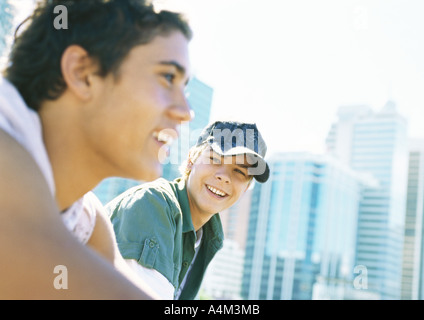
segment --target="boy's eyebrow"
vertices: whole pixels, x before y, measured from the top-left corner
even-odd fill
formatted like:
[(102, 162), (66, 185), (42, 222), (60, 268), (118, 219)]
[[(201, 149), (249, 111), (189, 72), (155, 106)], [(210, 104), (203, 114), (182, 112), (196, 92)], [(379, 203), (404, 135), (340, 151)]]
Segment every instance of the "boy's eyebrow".
[(236, 167), (237, 166), (244, 169), (250, 169), (248, 168), (253, 167), (249, 164), (243, 164), (245, 163), (241, 164), (236, 163)]
[[(176, 61), (172, 60), (168, 61), (161, 61), (160, 60), (159, 65), (172, 66), (174, 66), (177, 70), (178, 74), (179, 72), (181, 76), (184, 77), (186, 76), (187, 72), (186, 68)], [(190, 78), (187, 78), (186, 82), (185, 80), (185, 85), (189, 84)]]
[(160, 61), (159, 64), (161, 65), (174, 66), (177, 70), (177, 71), (183, 75), (187, 74), (186, 73), (186, 68), (176, 61), (172, 60), (168, 61)]
[[(248, 163), (237, 163), (236, 161), (235, 165), (245, 169), (247, 169), (251, 167), (252, 167), (252, 165)], [(211, 148), (210, 147), (210, 151), (212, 151), (212, 155), (222, 159), (223, 158), (224, 158), (226, 157), (217, 153)]]

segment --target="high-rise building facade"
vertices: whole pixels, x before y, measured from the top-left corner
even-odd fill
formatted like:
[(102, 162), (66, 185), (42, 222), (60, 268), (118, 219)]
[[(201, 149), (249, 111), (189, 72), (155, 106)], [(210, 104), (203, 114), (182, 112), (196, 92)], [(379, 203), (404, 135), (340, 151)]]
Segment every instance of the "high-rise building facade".
[(365, 106), (346, 106), (339, 109), (339, 120), (332, 127), (327, 139), (327, 151), (348, 165), (355, 171), (372, 175), (378, 182), (378, 186), (364, 189), (363, 196), (359, 209), (356, 260), (355, 264), (366, 268), (368, 292), (376, 295), (378, 299), (400, 299), (401, 293), (402, 258), (405, 216), (408, 156), (407, 143), (407, 122), (401, 115), (397, 113), (395, 104), (390, 100), (379, 112), (374, 112)]
[(424, 140), (410, 140), (409, 147), (408, 182), (407, 191), (407, 195), (404, 238), (403, 255), (402, 278), (402, 285), (401, 300), (421, 300), (424, 298), (423, 275), (423, 237), (424, 185)]
[(242, 293), (243, 299), (282, 300), (313, 299), (314, 289), (319, 283), (319, 291), (315, 298), (320, 299), (342, 299), (347, 291), (352, 290), (353, 286), (357, 216), (362, 184), (368, 182), (344, 165), (330, 156), (301, 153), (281, 153), (270, 158), (271, 177), (267, 183), (255, 186), (252, 197), (243, 279)]
[(209, 299), (230, 300), (241, 300), (241, 291), (244, 257), (245, 251), (239, 246), (237, 242), (231, 239), (225, 239), (223, 247), (215, 256), (207, 268), (200, 291)]

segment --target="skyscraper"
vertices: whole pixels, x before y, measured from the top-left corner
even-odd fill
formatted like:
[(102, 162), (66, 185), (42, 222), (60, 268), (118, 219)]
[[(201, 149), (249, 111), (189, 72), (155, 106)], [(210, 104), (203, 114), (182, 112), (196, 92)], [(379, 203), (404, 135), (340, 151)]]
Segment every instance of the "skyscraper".
[(329, 153), (338, 158), (356, 171), (370, 174), (378, 180), (378, 187), (365, 188), (359, 210), (356, 264), (365, 267), (367, 272), (368, 291), (377, 294), (380, 299), (400, 299), (402, 266), (402, 255), (406, 198), (408, 148), (407, 147), (407, 122), (396, 110), (394, 102), (388, 101), (381, 111), (376, 113), (366, 106), (344, 106), (339, 109), (339, 121), (332, 126), (327, 139), (327, 148)]
[(408, 185), (407, 190), (406, 216), (405, 219), (405, 236), (403, 250), (402, 283), (402, 290), (401, 299), (406, 300), (421, 300), (424, 298), (423, 273), (423, 236), (424, 186), (424, 140), (410, 140), (409, 147)]
[(304, 153), (280, 153), (269, 159), (271, 174), (270, 180), (264, 184), (255, 186), (252, 199), (245, 259), (242, 296), (246, 299), (265, 299), (269, 300), (312, 299), (314, 288), (320, 278), (319, 298), (329, 298), (341, 299), (347, 290), (352, 289), (353, 285), (357, 215), (361, 192), (361, 184), (369, 181), (361, 177), (337, 160), (329, 156)]
[(233, 300), (237, 300), (241, 299), (241, 289), (243, 269), (244, 251), (239, 247), (238, 243), (230, 239), (225, 239), (223, 247), (215, 256), (209, 265), (202, 283), (201, 291), (207, 296), (213, 299)]

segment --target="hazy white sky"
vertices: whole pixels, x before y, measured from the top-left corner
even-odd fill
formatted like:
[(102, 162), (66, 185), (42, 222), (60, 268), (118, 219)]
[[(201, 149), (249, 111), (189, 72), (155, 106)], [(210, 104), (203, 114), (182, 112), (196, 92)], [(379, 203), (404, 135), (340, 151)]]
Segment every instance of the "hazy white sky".
[(213, 116), (228, 115), (256, 121), (268, 143), (270, 151), (322, 151), (325, 138), (331, 124), (336, 118), (337, 107), (347, 104), (366, 104), (378, 111), (390, 97), (397, 103), (398, 111), (408, 119), (411, 137), (424, 137), (424, 18), (424, 1), (420, 0), (260, 0), (173, 0), (157, 2), (177, 5), (188, 14), (195, 34), (191, 47), (193, 67), (196, 75), (215, 89)]
[[(424, 18), (424, 1), (419, 0), (178, 0), (155, 0), (157, 6), (186, 12), (195, 34), (191, 44), (191, 56), (194, 75), (214, 88), (212, 117), (231, 117), (243, 120), (256, 121), (266, 140), (270, 151), (303, 151), (322, 152), (326, 135), (340, 105), (351, 104), (367, 104), (375, 110), (379, 110), (389, 98), (396, 102), (399, 112), (408, 119), (411, 137), (424, 137)], [(32, 0), (15, 0), (14, 3), (28, 3)]]

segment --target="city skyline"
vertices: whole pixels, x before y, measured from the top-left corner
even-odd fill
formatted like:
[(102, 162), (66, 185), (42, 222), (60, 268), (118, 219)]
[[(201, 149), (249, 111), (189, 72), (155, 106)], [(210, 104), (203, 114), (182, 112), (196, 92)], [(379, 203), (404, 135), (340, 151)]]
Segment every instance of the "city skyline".
[[(355, 140), (339, 133), (338, 141), (329, 139), (341, 109), (356, 111), (369, 108), (376, 113), (396, 107), (399, 114), (408, 121), (400, 127), (389, 127), (384, 123), (372, 128), (365, 124), (354, 133), (362, 136), (356, 143), (355, 166), (373, 169), (383, 184), (390, 185), (392, 169), (385, 165), (390, 161), (383, 154), (363, 152), (371, 144), (375, 150), (382, 147), (387, 154), (392, 145), (381, 143), (392, 140), (391, 133), (386, 136), (387, 131), (397, 132), (405, 127), (409, 131), (399, 140), (406, 141), (411, 138), (424, 138), (424, 110), (424, 96), (421, 92), (424, 85), (424, 67), (418, 59), (424, 52), (421, 43), (412, 41), (424, 33), (424, 26), (419, 18), (424, 11), (424, 5), (416, 1), (388, 1), (348, 1), (342, 5), (333, 0), (324, 0), (318, 4), (305, 0), (298, 4), (281, 1), (264, 0), (260, 6), (251, 1), (234, 0), (230, 2), (204, 0), (195, 2), (191, 0), (172, 1), (156, 0), (157, 4), (171, 9), (179, 4), (192, 20), (195, 37), (191, 45), (194, 77), (198, 78), (213, 90), (211, 119), (223, 117), (257, 122), (269, 147), (268, 157), (300, 152), (324, 155), (326, 142), (333, 141), (335, 146), (344, 146)], [(361, 238), (360, 261), (378, 271), (383, 262), (392, 260), (399, 261), (400, 250), (397, 246), (373, 266), (369, 261), (370, 251), (376, 252), (389, 242), (401, 245), (398, 225), (404, 223), (402, 214), (393, 214), (406, 209), (401, 198), (394, 207), (393, 198), (386, 197), (387, 189), (382, 189), (380, 194), (372, 191), (366, 195), (358, 221), (368, 233)], [(270, 250), (270, 261), (264, 259), (270, 271), (263, 272), (270, 280), (269, 287), (262, 297), (292, 298), (290, 285), (307, 286), (313, 283), (307, 281), (296, 283), (295, 270), (298, 262), (292, 259), (291, 269), (286, 269), (285, 277), (293, 283), (273, 289), (272, 285), (283, 280), (275, 274), (283, 267), (280, 252)], [(400, 265), (394, 265), (385, 269), (385, 278), (374, 283), (397, 291), (401, 283), (392, 284), (387, 274), (399, 275)], [(269, 235), (279, 242), (285, 234), (274, 225)], [(398, 173), (407, 169), (406, 161), (397, 161), (397, 168)], [(397, 228), (391, 234), (384, 229), (386, 220)], [(274, 197), (275, 208), (283, 208), (283, 202)], [(393, 206), (389, 212), (375, 207)], [(385, 239), (374, 240), (379, 233), (384, 233)], [(254, 283), (251, 287), (259, 293), (259, 283)], [(225, 23), (234, 19), (239, 22), (230, 26)], [(285, 195), (284, 205), (290, 202), (291, 197)], [(293, 216), (274, 218), (277, 222)], [(330, 269), (332, 260), (324, 255)], [(318, 169), (310, 176), (322, 175)], [(416, 297), (418, 284), (413, 283)], [(381, 277), (370, 273), (370, 279)], [(316, 268), (311, 263), (303, 268)], [(369, 228), (378, 221), (378, 228)], [(316, 228), (315, 224), (305, 225), (309, 228)], [(390, 297), (400, 298), (397, 292)], [(383, 290), (380, 297), (388, 297)], [(406, 189), (393, 194), (403, 194)], [(222, 24), (216, 24), (218, 16)], [(397, 190), (404, 187), (400, 182)], [(367, 161), (373, 157), (373, 164)], [(406, 288), (408, 295), (412, 289)], [(264, 229), (263, 235), (269, 232)]]
[[(417, 174), (417, 167), (423, 160), (417, 160), (416, 154), (412, 167), (408, 166), (409, 150), (406, 133), (407, 124), (403, 117), (397, 113), (394, 103), (387, 103), (381, 112), (374, 113), (370, 108), (355, 108), (341, 107), (338, 113), (338, 121), (330, 128), (326, 141), (328, 153), (318, 155), (306, 152), (282, 152), (270, 158), (271, 175), (270, 183), (256, 187), (252, 196), (243, 283), (243, 295), (245, 299), (281, 299), (285, 300), (312, 299), (376, 299), (380, 300), (421, 299), (422, 231), (422, 188), (411, 189), (419, 180), (422, 185), (422, 173)], [(405, 229), (405, 213), (407, 202), (409, 209), (407, 229)], [(407, 188), (408, 170), (411, 183)], [(409, 236), (404, 244), (404, 235)]]

